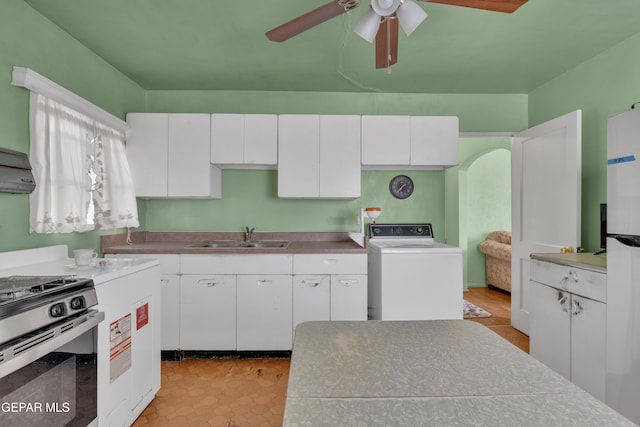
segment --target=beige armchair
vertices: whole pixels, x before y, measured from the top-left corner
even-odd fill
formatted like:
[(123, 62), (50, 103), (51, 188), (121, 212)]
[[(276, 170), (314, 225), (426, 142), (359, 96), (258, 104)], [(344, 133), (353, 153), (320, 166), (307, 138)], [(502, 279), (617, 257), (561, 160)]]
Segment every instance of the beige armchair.
[(486, 278), (487, 284), (511, 293), (511, 231), (494, 231), (488, 235), (485, 241), (481, 242), (478, 246), (479, 250), (486, 255)]

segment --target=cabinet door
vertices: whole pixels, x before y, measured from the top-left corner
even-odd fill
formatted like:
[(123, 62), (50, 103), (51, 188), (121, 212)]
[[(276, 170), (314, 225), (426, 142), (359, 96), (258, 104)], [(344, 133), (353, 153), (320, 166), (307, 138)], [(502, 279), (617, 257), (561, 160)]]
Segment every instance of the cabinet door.
[(331, 320), (330, 293), (330, 276), (316, 275), (297, 275), (293, 277), (293, 324), (294, 332), (297, 325), (306, 321), (321, 320)]
[(331, 320), (367, 320), (367, 275), (335, 275), (331, 277)]
[(162, 305), (161, 316), (161, 350), (177, 350), (180, 348), (179, 343), (180, 304), (180, 281), (178, 275), (161, 275), (161, 281), (162, 285), (161, 290)]
[(600, 400), (604, 402), (606, 389), (606, 362), (605, 358), (606, 350), (606, 304), (573, 295), (571, 307), (572, 314), (571, 325), (571, 380), (576, 384)]
[(128, 113), (127, 118), (126, 154), (130, 167), (136, 195), (138, 197), (166, 197), (168, 179), (167, 175), (168, 149), (168, 114), (160, 113), (156, 114), (142, 113)]
[(319, 115), (280, 115), (278, 122), (278, 197), (289, 198), (319, 197)]
[(459, 133), (458, 118), (453, 116), (411, 116), (410, 121), (411, 159), (411, 165), (422, 166), (454, 166), (458, 164), (458, 141)]
[(319, 119), (320, 132), (319, 153), (320, 180), (319, 187), (319, 197), (324, 198), (355, 198), (360, 197), (360, 174), (361, 170), (360, 161), (360, 117), (347, 115), (322, 115)]
[(410, 164), (410, 120), (409, 116), (362, 116), (361, 120), (362, 132), (362, 165), (392, 165), (405, 166)]
[(212, 173), (210, 159), (210, 114), (169, 114), (169, 123), (168, 164), (168, 185), (167, 196), (172, 197), (210, 197), (212, 193)]
[(250, 114), (245, 115), (244, 132), (244, 165), (276, 165), (278, 160), (278, 119), (277, 115), (260, 114)]
[(536, 282), (530, 281), (530, 355), (562, 375), (571, 381), (571, 325), (570, 312), (571, 298), (569, 293)]
[(245, 116), (242, 114), (211, 114), (211, 164), (242, 164), (244, 160), (244, 140)]
[(286, 275), (240, 275), (236, 277), (238, 281), (237, 298), (237, 350), (290, 350), (292, 346), (292, 276)]
[(236, 327), (236, 281), (234, 275), (182, 275), (181, 280), (180, 313), (180, 350), (235, 350), (236, 339), (235, 335)]
[(154, 365), (152, 362), (154, 358), (153, 328), (159, 326), (153, 318), (154, 306), (153, 308), (154, 301), (152, 296), (148, 296), (134, 303), (132, 307), (131, 342), (131, 362), (132, 370), (131, 393), (131, 411), (137, 412), (139, 408), (137, 408), (149, 393), (151, 393), (153, 387)]

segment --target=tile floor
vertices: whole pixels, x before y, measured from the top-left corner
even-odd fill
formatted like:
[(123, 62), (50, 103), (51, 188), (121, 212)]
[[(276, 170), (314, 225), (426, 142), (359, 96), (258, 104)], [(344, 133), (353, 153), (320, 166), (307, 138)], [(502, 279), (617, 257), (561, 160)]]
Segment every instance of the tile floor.
[[(187, 359), (177, 362), (162, 362), (162, 386), (156, 397), (135, 422), (134, 427), (148, 426), (195, 427), (259, 427), (278, 426), (282, 424), (290, 361), (286, 358), (268, 359)], [(529, 338), (510, 326), (510, 296), (497, 290), (482, 288), (476, 288), (464, 293), (464, 298), (492, 313), (492, 317), (472, 320), (483, 324), (528, 353)]]
[(261, 427), (278, 426), (282, 424), (290, 360), (285, 358), (275, 359), (184, 359), (178, 362), (162, 362), (161, 372), (161, 388), (155, 398), (136, 421), (133, 426), (155, 426), (190, 427), (217, 426), (224, 427)]

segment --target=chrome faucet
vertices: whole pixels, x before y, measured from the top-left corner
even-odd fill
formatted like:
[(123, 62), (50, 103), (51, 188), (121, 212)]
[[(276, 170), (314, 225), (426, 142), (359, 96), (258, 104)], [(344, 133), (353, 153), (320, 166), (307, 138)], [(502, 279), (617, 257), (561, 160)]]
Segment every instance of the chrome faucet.
[(255, 230), (255, 228), (251, 228), (247, 227), (245, 229), (245, 242), (247, 243), (251, 242), (252, 237), (253, 233)]

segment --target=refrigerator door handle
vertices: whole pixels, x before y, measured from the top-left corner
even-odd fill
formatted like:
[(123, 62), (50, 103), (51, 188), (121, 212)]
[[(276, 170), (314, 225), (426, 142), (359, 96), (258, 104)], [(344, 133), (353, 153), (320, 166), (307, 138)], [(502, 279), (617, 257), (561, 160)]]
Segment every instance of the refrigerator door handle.
[(635, 247), (640, 247), (640, 236), (632, 235), (621, 235), (611, 234), (607, 237), (610, 237), (615, 239), (622, 244), (626, 246)]

